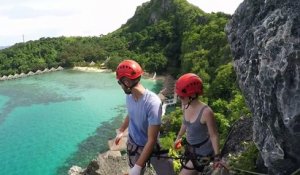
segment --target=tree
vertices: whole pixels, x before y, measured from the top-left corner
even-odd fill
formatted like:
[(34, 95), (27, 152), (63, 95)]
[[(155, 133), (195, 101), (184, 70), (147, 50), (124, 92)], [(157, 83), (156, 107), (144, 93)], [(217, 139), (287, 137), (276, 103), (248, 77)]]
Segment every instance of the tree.
[(238, 90), (236, 79), (236, 75), (234, 71), (233, 64), (231, 63), (227, 63), (229, 64), (222, 65), (215, 71), (216, 76), (211, 85), (211, 88), (210, 93), (211, 91), (210, 97), (212, 97), (214, 99), (218, 99), (220, 98), (229, 101), (233, 98), (234, 94), (233, 93), (237, 90)]

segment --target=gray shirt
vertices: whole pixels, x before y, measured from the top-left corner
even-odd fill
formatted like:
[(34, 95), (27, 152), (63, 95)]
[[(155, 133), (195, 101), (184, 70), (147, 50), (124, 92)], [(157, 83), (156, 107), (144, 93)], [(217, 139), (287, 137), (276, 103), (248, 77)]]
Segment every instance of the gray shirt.
[[(183, 122), (186, 127), (187, 127), (186, 132), (186, 134), (187, 142), (192, 145), (196, 145), (203, 142), (205, 143), (195, 150), (197, 154), (205, 156), (213, 153), (213, 148), (210, 139), (206, 139), (210, 137), (209, 136), (207, 125), (200, 122), (203, 112), (208, 106), (203, 106), (198, 115), (197, 119), (193, 122), (192, 123), (188, 121), (185, 120), (185, 117), (183, 117)], [(205, 140), (207, 140), (207, 141), (205, 142)]]

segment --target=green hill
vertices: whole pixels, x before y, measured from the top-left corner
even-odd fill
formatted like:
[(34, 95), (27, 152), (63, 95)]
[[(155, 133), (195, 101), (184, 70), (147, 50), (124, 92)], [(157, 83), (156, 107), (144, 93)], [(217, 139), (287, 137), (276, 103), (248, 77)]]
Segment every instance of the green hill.
[[(207, 66), (212, 66), (216, 68), (221, 64), (230, 62), (231, 58), (224, 31), (224, 27), (229, 17), (228, 15), (220, 13), (214, 14), (206, 14), (200, 9), (190, 4), (185, 0), (169, 0), (163, 1), (153, 0), (143, 4), (137, 8), (134, 16), (130, 19), (119, 29), (105, 36), (93, 37), (77, 37), (41, 38), (40, 40), (17, 44), (0, 52), (0, 74), (5, 75), (24, 72), (56, 66), (72, 67), (75, 64), (92, 61), (97, 62), (101, 62), (108, 57), (113, 58), (110, 64), (111, 68), (115, 67), (117, 62), (125, 57), (129, 57), (138, 60), (148, 72), (162, 72), (167, 69), (171, 73), (175, 75), (181, 72), (191, 71), (191, 63), (195, 61), (197, 62), (203, 58), (208, 61)], [(200, 72), (199, 68), (194, 68), (194, 72)], [(204, 60), (201, 64), (206, 64)]]
[[(151, 0), (138, 7), (133, 17), (128, 19), (127, 23), (121, 26), (118, 30), (114, 31), (109, 34), (96, 37), (73, 37), (41, 38), (39, 40), (16, 44), (6, 49), (0, 50), (0, 76), (31, 71), (42, 70), (46, 68), (62, 66), (63, 67), (72, 67), (76, 65), (86, 65), (92, 61), (99, 65), (109, 57), (108, 68), (114, 70), (121, 60), (130, 58), (138, 61), (147, 72), (156, 72), (159, 74), (171, 74), (176, 78), (182, 74), (188, 72), (193, 72), (200, 76), (204, 82), (204, 95), (201, 99), (211, 106), (215, 113), (219, 130), (223, 142), (232, 123), (242, 116), (249, 116), (249, 112), (236, 82), (236, 76), (233, 68), (231, 52), (227, 40), (224, 28), (231, 16), (223, 13), (206, 13), (197, 7), (190, 4), (185, 0)], [(178, 132), (181, 113), (178, 107), (165, 118), (169, 119), (168, 123), (172, 125), (168, 131), (169, 135), (166, 137), (172, 137), (172, 133)]]
[[(215, 113), (221, 117), (228, 116), (226, 120), (232, 121), (239, 117), (246, 112), (243, 110), (244, 102), (236, 83), (236, 76), (233, 69), (232, 60), (230, 49), (223, 29), (231, 16), (223, 13), (206, 13), (197, 7), (190, 4), (185, 0), (151, 0), (138, 7), (133, 17), (128, 19), (127, 23), (123, 25), (117, 30), (105, 36), (93, 37), (72, 37), (44, 38), (34, 41), (29, 41), (25, 43), (20, 43), (0, 51), (0, 76), (6, 75), (39, 70), (47, 68), (60, 66), (65, 67), (72, 67), (75, 65), (86, 65), (92, 61), (99, 65), (109, 57), (108, 67), (114, 70), (120, 61), (124, 59), (130, 58), (138, 61), (147, 72), (167, 73), (172, 75), (176, 78), (183, 73), (190, 72), (198, 74), (204, 81), (205, 94), (203, 100), (213, 107), (215, 107)], [(242, 107), (239, 109), (234, 109), (238, 107)]]

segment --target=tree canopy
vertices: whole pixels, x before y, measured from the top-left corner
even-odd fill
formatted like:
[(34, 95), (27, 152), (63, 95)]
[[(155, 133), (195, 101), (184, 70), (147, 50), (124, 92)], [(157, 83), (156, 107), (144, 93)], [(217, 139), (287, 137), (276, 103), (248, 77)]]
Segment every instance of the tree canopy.
[[(34, 41), (29, 41), (25, 43), (19, 43), (7, 48), (0, 50), (0, 76), (24, 72), (25, 73), (42, 69), (61, 66), (66, 67), (70, 67), (92, 61), (97, 63), (101, 63), (109, 57), (108, 68), (115, 70), (120, 61), (128, 58), (133, 59), (139, 62), (146, 72), (156, 72), (162, 74), (170, 74), (176, 78), (185, 73), (190, 72), (194, 73), (200, 76), (204, 83), (204, 95), (201, 99), (210, 105), (215, 112), (222, 139), (224, 139), (228, 131), (230, 124), (242, 116), (249, 116), (249, 112), (236, 82), (236, 76), (233, 68), (230, 48), (224, 30), (226, 24), (230, 18), (230, 15), (222, 13), (206, 13), (197, 7), (190, 4), (185, 0), (171, 0), (163, 1), (151, 0), (138, 7), (134, 16), (117, 30), (106, 35), (91, 37), (70, 37), (44, 38)], [(167, 115), (171, 125), (168, 131), (174, 135), (178, 129), (180, 121), (180, 111), (177, 109)]]
[(0, 76), (6, 75), (39, 70), (47, 68), (60, 66), (67, 67), (72, 67), (76, 65), (83, 65), (92, 61), (97, 63), (101, 63), (110, 58), (106, 66), (114, 71), (120, 61), (129, 58), (138, 61), (145, 70), (150, 73), (157, 72), (158, 74), (167, 73), (172, 75), (176, 78), (184, 73), (191, 72), (200, 76), (204, 83), (204, 98), (209, 105), (215, 106), (214, 110), (231, 122), (238, 117), (232, 117), (233, 112), (236, 115), (240, 114), (236, 108), (239, 106), (244, 115), (246, 106), (243, 101), (244, 100), (236, 83), (236, 76), (233, 68), (231, 52), (223, 29), (231, 16), (223, 13), (206, 13), (197, 7), (190, 4), (185, 0), (176, 0), (160, 1), (152, 0), (143, 4), (137, 8), (135, 15), (117, 30), (107, 35), (103, 35), (96, 37), (72, 37), (42, 38), (38, 40), (24, 43), (19, 43), (6, 49), (0, 50)]

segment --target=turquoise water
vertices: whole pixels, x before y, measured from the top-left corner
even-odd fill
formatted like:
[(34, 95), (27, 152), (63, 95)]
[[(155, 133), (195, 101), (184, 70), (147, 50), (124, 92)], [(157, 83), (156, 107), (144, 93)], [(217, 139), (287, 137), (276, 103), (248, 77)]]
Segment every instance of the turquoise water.
[[(115, 136), (115, 130), (120, 124), (125, 114), (125, 96), (116, 81), (114, 73), (87, 73), (68, 70), (28, 77), (21, 79), (0, 82), (0, 174), (15, 175), (54, 175), (67, 174), (68, 169), (73, 165), (86, 166), (99, 152), (107, 151), (107, 140)], [(142, 79), (143, 83), (148, 89), (158, 92), (159, 86), (154, 81)]]

